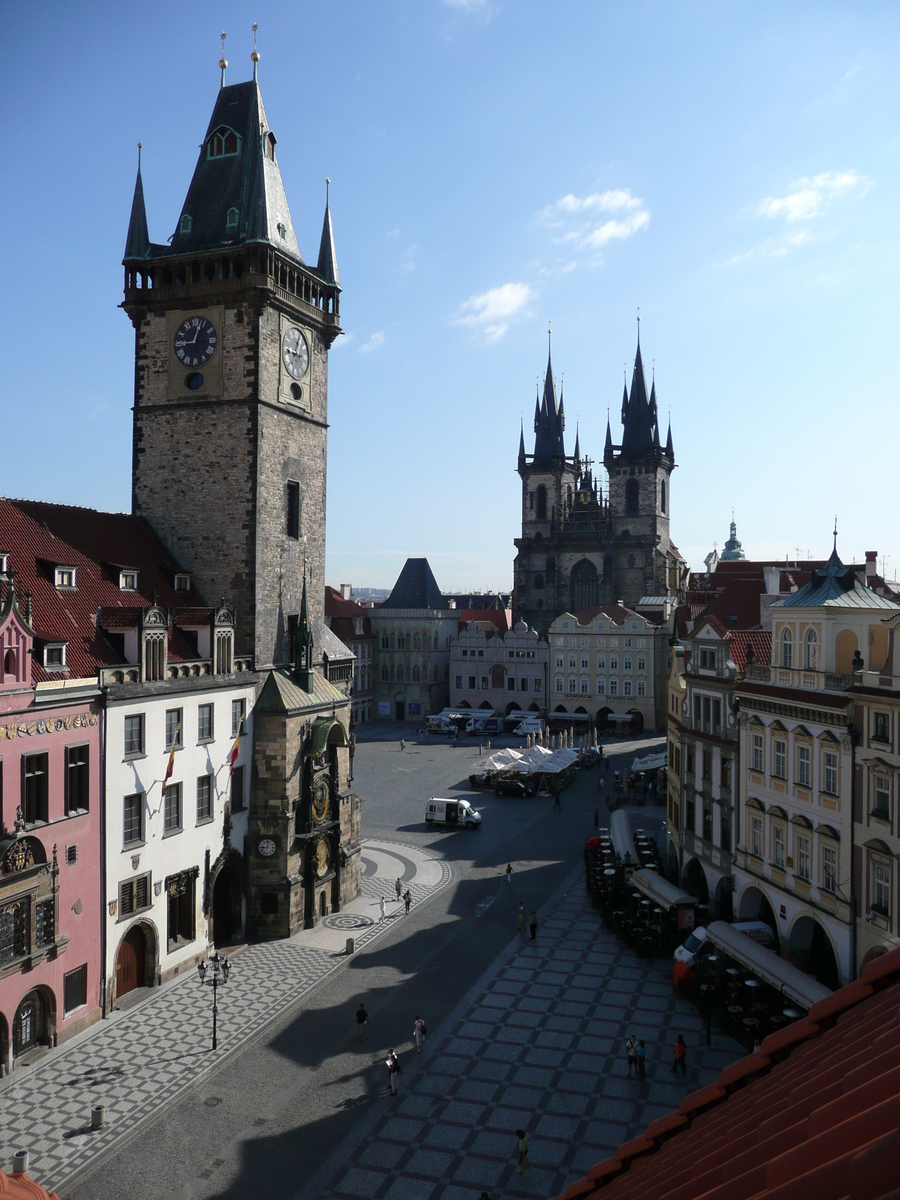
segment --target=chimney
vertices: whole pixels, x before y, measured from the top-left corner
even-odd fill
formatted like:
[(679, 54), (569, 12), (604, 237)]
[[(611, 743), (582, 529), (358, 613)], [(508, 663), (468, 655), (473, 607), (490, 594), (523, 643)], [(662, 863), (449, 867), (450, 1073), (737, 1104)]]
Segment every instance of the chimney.
[(340, 594), (342, 599), (347, 600), (351, 598), (352, 585), (348, 583), (340, 583)]
[(866, 562), (865, 567), (865, 573), (867, 582), (877, 575), (877, 560), (878, 556), (877, 551), (865, 551), (865, 558)]

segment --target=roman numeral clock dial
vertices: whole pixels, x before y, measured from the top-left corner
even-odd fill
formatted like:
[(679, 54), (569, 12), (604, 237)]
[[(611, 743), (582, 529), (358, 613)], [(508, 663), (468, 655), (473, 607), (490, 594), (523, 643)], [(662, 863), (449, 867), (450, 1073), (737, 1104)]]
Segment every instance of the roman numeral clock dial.
[(212, 322), (205, 316), (193, 316), (184, 320), (178, 328), (174, 337), (174, 349), (176, 357), (184, 366), (193, 368), (205, 365), (212, 357), (217, 347), (217, 331)]

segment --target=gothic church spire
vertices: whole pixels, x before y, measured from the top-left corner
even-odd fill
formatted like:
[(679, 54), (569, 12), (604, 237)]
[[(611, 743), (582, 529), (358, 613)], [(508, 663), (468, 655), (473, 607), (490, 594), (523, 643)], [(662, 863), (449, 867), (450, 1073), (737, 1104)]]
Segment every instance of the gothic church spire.
[(138, 143), (138, 167), (124, 257), (124, 261), (146, 257), (150, 245), (143, 190), (141, 170), (141, 144)]

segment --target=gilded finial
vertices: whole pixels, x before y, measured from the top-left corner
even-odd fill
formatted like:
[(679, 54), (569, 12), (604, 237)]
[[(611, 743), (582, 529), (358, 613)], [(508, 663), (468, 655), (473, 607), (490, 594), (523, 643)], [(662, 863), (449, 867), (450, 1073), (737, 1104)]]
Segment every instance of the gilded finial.
[(330, 198), (329, 192), (330, 186), (330, 178), (326, 176), (326, 208), (330, 207), (329, 206)]
[(225, 77), (225, 71), (228, 65), (225, 55), (225, 50), (226, 32), (224, 31), (220, 34), (222, 45), (222, 55), (219, 64), (221, 71), (221, 82), (220, 87), (224, 87)]
[(138, 170), (140, 173), (141, 167), (141, 161), (142, 143), (138, 141), (137, 145), (138, 151)]
[(260, 57), (257, 48), (257, 36), (258, 24), (254, 21), (252, 28), (254, 37), (253, 42), (253, 50), (251, 55), (251, 59), (254, 65), (253, 68), (253, 76), (255, 82), (257, 78), (257, 67)]

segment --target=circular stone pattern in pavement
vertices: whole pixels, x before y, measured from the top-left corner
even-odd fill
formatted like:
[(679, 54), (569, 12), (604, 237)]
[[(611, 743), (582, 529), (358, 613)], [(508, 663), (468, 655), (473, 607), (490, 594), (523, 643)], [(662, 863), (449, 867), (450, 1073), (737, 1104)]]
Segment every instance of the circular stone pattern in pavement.
[(321, 920), (320, 924), (327, 928), (341, 931), (367, 928), (375, 924), (372, 919), (363, 915), (353, 914), (334, 914)]

